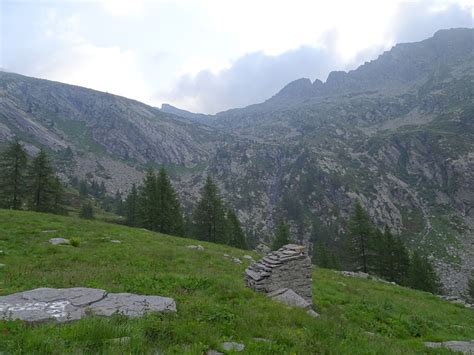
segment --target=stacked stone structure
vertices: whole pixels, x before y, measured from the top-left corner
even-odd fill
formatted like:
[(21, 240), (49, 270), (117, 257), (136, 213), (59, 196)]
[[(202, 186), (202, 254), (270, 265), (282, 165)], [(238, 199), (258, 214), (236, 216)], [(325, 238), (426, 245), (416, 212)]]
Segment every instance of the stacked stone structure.
[(284, 289), (289, 289), (293, 291), (312, 306), (312, 267), (310, 258), (308, 256), (306, 247), (294, 244), (289, 244), (284, 246), (276, 251), (272, 252), (247, 268), (245, 272), (245, 280), (246, 286), (260, 292), (271, 294)]

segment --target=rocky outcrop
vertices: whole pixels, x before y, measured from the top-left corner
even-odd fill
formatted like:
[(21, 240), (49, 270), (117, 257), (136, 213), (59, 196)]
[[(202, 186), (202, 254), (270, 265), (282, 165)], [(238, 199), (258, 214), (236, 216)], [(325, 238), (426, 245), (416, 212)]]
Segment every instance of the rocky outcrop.
[(245, 285), (257, 291), (266, 293), (272, 296), (288, 299), (292, 298), (292, 302), (300, 302), (295, 300), (294, 293), (303, 299), (307, 304), (302, 309), (312, 305), (312, 267), (310, 258), (308, 256), (306, 247), (294, 244), (288, 244), (266, 256), (248, 267), (245, 272)]
[(108, 293), (104, 290), (88, 288), (69, 288), (65, 289), (39, 288), (33, 290), (0, 297), (0, 320), (22, 320), (28, 322), (35, 322), (54, 321), (61, 323), (78, 320), (90, 314), (100, 316), (111, 316), (117, 313), (132, 318), (141, 317), (150, 312), (176, 312), (176, 305), (174, 300), (170, 298), (157, 296), (145, 296), (126, 293)]

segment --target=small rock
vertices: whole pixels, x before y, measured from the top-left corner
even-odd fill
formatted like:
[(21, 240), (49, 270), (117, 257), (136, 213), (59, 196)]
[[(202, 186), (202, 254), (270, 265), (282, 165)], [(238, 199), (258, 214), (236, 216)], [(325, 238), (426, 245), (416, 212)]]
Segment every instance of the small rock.
[(244, 255), (243, 258), (249, 260), (250, 261), (254, 261), (253, 257), (249, 255)]
[(241, 264), (243, 262), (241, 260), (237, 258), (233, 258), (232, 261), (237, 264)]
[(110, 240), (111, 243), (119, 244), (123, 242), (119, 240)]
[(227, 254), (224, 254), (222, 255), (226, 258), (227, 258), (231, 257)]
[(117, 344), (124, 345), (130, 342), (131, 338), (127, 336), (125, 337), (115, 338), (107, 340), (106, 342), (114, 344)]
[(204, 250), (205, 248), (203, 246), (199, 245), (188, 245), (187, 248), (197, 250)]
[(272, 343), (272, 341), (268, 339), (264, 338), (257, 337), (253, 338), (254, 341), (259, 342)]
[(312, 309), (310, 309), (306, 312), (310, 317), (315, 318), (319, 318), (320, 316), (320, 314), (319, 314), (315, 311)]
[(50, 240), (49, 238), (49, 243), (53, 245), (69, 245), (70, 243), (71, 242), (67, 239), (63, 238), (51, 238)]
[(206, 354), (207, 355), (224, 355), (224, 354), (218, 351), (214, 350), (210, 349), (212, 350), (208, 350)]
[(2, 268), (6, 266), (5, 264), (0, 264), (0, 268)]
[(45, 230), (41, 232), (45, 233), (55, 233), (58, 231), (56, 230)]
[(0, 250), (0, 255), (4, 255), (5, 254), (3, 250)]
[(222, 344), (222, 348), (227, 351), (233, 351), (240, 352), (244, 350), (245, 349), (245, 345), (243, 344), (232, 342), (225, 342), (223, 343)]

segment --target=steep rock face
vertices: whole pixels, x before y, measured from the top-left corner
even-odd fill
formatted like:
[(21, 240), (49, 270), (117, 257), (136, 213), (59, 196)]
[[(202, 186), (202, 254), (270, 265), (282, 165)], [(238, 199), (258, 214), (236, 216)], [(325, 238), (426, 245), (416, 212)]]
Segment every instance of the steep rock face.
[(220, 113), (206, 120), (207, 126), (199, 125), (193, 117), (175, 110), (179, 117), (131, 100), (91, 90), (0, 72), (0, 140), (5, 141), (18, 134), (32, 151), (44, 145), (57, 152), (58, 163), (69, 146), (73, 156), (62, 160), (73, 161), (62, 170), (65, 176), (90, 174), (104, 181), (110, 194), (118, 188), (125, 190), (134, 182), (140, 181), (145, 164), (165, 165), (171, 168), (182, 200), (188, 210), (194, 205), (206, 173), (215, 176), (227, 202), (234, 207), (252, 240), (270, 240), (276, 218), (281, 214), (290, 222), (293, 236), (301, 243), (310, 245), (318, 240), (337, 246), (344, 241), (346, 223), (354, 201), (360, 200), (378, 227), (387, 226), (404, 237), (412, 248), (420, 248), (435, 260), (446, 288), (451, 293), (463, 292), (474, 258), (474, 196), (474, 29), (457, 29), (437, 32), (433, 37), (421, 42), (398, 45), (375, 60), (347, 73), (332, 73), (325, 83), (303, 79), (290, 84), (264, 103)]
[(150, 162), (178, 164), (188, 166), (206, 159), (208, 153), (200, 139), (202, 135), (209, 135), (209, 129), (202, 128), (163, 113), (158, 110), (133, 100), (79, 87), (30, 78), (15, 74), (0, 72), (0, 109), (3, 125), (8, 128), (4, 132), (15, 132), (27, 141), (39, 143), (55, 151), (74, 145), (79, 149), (96, 153), (105, 153), (143, 163)]

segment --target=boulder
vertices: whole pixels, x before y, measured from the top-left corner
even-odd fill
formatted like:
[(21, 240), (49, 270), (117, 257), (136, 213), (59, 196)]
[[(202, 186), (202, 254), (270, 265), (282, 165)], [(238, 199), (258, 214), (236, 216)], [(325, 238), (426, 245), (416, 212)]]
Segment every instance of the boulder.
[(64, 289), (41, 288), (0, 297), (0, 320), (22, 320), (28, 322), (54, 321), (61, 323), (80, 319), (90, 314), (101, 316), (110, 316), (114, 314), (120, 314), (130, 317), (140, 317), (149, 312), (176, 312), (176, 305), (173, 299), (165, 297), (153, 296), (144, 296), (120, 293), (116, 294), (108, 293), (104, 290), (89, 288), (70, 288)]
[(303, 298), (292, 290), (287, 288), (283, 288), (276, 291), (267, 294), (267, 296), (271, 298), (276, 301), (283, 303), (289, 306), (294, 307), (308, 309), (311, 307), (311, 303), (308, 302)]

